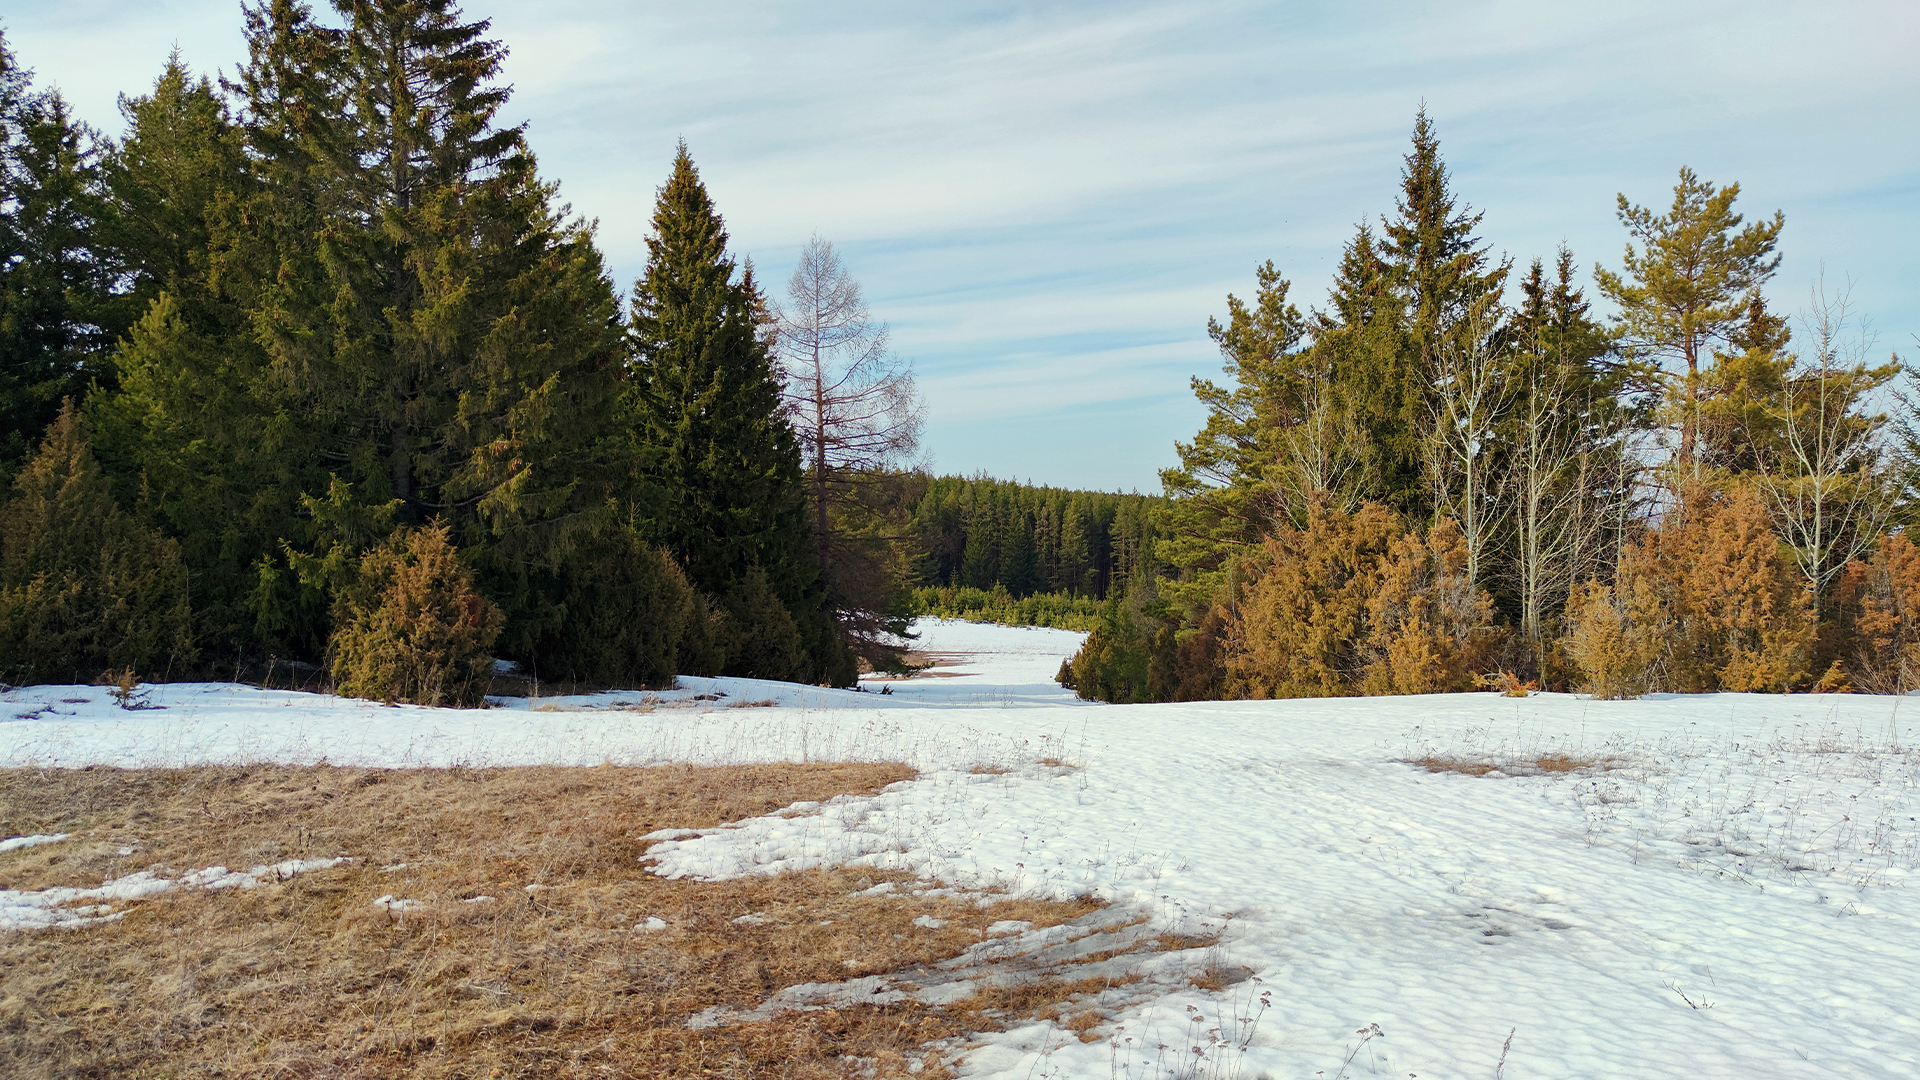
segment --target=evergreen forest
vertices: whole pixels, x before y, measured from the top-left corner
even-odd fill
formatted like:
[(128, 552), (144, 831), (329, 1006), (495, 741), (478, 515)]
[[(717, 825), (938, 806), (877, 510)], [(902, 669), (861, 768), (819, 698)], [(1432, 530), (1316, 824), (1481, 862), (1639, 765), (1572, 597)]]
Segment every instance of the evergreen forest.
[(1269, 261), (1209, 328), (1225, 377), (1193, 381), (1207, 424), (1175, 449), (1159, 495), (1100, 493), (930, 473), (916, 466), (925, 406), (830, 242), (816, 237), (785, 285), (762, 281), (737, 249), (685, 142), (656, 191), (644, 273), (621, 284), (512, 121), (502, 44), (449, 0), (335, 0), (326, 19), (300, 0), (243, 5), (248, 59), (218, 83), (173, 57), (143, 93), (122, 98), (123, 136), (91, 130), (0, 41), (0, 679), (34, 683), (311, 673), (342, 692), (387, 701), (476, 704), (501, 660), (538, 679), (601, 686), (661, 687), (683, 672), (852, 685), (861, 669), (898, 667), (915, 615), (967, 617), (1092, 631), (1060, 679), (1085, 697), (1117, 702), (1554, 688), (1621, 697), (1650, 691), (1920, 689), (1920, 553), (1902, 534), (1920, 498), (1920, 436), (1898, 356), (1870, 356), (1843, 292), (1788, 313), (1768, 300), (1784, 218), (1736, 209), (1741, 189), (1681, 170), (1669, 205), (1619, 200), (1625, 259), (1585, 267), (1565, 247), (1518, 264), (1481, 238), (1482, 218), (1453, 187), (1433, 120), (1418, 113), (1393, 204), (1328, 256), (1335, 283), (1316, 306)]
[(1626, 255), (1587, 274), (1566, 247), (1518, 266), (1480, 237), (1482, 218), (1454, 189), (1431, 117), (1417, 114), (1391, 212), (1361, 223), (1338, 255), (1329, 295), (1304, 310), (1272, 262), (1257, 267), (1251, 297), (1228, 296), (1225, 319), (1207, 327), (1224, 360), (1225, 380), (1192, 382), (1208, 421), (1161, 474), (1167, 499), (1153, 514), (1155, 575), (1108, 599), (1085, 646), (1059, 674), (1080, 696), (1114, 702), (1559, 689), (1620, 698), (1650, 692), (1857, 690), (1895, 694), (1920, 687), (1920, 557), (1902, 529), (1916, 518), (1916, 416), (1899, 356), (1875, 357), (1845, 293), (1816, 282), (1807, 305), (1792, 314), (1774, 309), (1764, 289), (1779, 268), (1783, 213), (1746, 217), (1737, 182), (1718, 185), (1683, 167), (1665, 207), (1617, 198)]

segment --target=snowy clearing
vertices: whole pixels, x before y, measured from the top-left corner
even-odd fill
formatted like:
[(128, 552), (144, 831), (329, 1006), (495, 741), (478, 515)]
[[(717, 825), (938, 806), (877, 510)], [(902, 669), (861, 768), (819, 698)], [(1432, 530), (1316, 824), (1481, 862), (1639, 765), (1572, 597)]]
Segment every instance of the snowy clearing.
[(655, 845), (661, 873), (713, 878), (850, 862), (906, 871), (959, 887), (999, 886), (1049, 896), (1095, 893), (1173, 933), (1224, 932), (1216, 967), (1239, 979), (1216, 990), (1159, 988), (1116, 1014), (1090, 1044), (1052, 1022), (1032, 1022), (964, 1051), (958, 1072), (979, 1076), (1191, 1076), (1648, 1077), (1916, 1076), (1920, 1060), (1920, 702), (1862, 696), (1662, 696), (1634, 702), (1478, 695), (1109, 707), (1078, 702), (1050, 680), (1078, 633), (933, 622), (919, 647), (958, 659), (953, 676), (894, 682), (889, 696), (739, 680), (684, 679), (680, 691), (514, 701), (472, 712), (398, 707), (217, 684), (158, 686), (144, 711), (119, 710), (102, 687), (28, 687), (0, 695), (0, 764), (46, 768), (263, 761), (380, 765), (896, 760), (923, 772), (872, 797), (838, 799)]

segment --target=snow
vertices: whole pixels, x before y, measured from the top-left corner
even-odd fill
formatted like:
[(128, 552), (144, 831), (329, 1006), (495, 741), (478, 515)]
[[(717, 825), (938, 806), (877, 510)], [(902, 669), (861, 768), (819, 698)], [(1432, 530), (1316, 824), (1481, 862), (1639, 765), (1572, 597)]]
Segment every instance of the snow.
[(71, 836), (67, 832), (57, 834), (38, 834), (8, 838), (0, 841), (0, 853), (36, 846), (63, 841)]
[[(352, 862), (349, 857), (316, 860), (293, 860), (269, 866), (256, 866), (247, 872), (230, 872), (225, 866), (211, 866), (169, 880), (153, 869), (115, 878), (92, 890), (61, 887), (32, 891), (0, 890), (0, 931), (75, 927), (122, 918), (127, 912), (113, 907), (111, 901), (137, 901), (179, 887), (210, 889), (253, 888), (270, 881), (285, 881), (298, 874)], [(81, 904), (89, 900), (110, 901), (103, 904)]]
[[(1116, 958), (1155, 971), (1087, 1044), (1053, 1021), (1035, 1021), (948, 1051), (967, 1076), (1465, 1076), (1914, 1077), (1920, 1062), (1920, 701), (1866, 696), (1663, 695), (1622, 703), (1546, 694), (1108, 706), (1078, 702), (1051, 678), (1081, 636), (1059, 631), (931, 622), (919, 647), (957, 661), (953, 676), (866, 683), (866, 693), (728, 679), (684, 679), (678, 691), (504, 701), (485, 711), (398, 707), (217, 684), (156, 686), (149, 711), (122, 711), (97, 687), (29, 687), (0, 694), (0, 763), (44, 768), (270, 760), (378, 765), (903, 760), (922, 774), (883, 791), (700, 831), (663, 833), (651, 865), (666, 875), (707, 879), (847, 862), (905, 870), (936, 891), (994, 886), (1039, 895), (1096, 894), (1155, 932), (1223, 935), (1212, 949)], [(955, 971), (1099, 948), (1112, 925), (1034, 930), (1007, 923), (956, 968), (864, 984), (809, 984), (742, 1013), (970, 992)], [(58, 905), (0, 895), (0, 926), (54, 925), (50, 912), (126, 898), (73, 889)], [(1212, 992), (1179, 977), (1203, 965), (1237, 975)], [(1423, 758), (1495, 767), (1483, 777), (1414, 767)], [(1593, 762), (1572, 772), (1542, 769), (1557, 754)], [(138, 875), (109, 885), (133, 891), (158, 883)]]

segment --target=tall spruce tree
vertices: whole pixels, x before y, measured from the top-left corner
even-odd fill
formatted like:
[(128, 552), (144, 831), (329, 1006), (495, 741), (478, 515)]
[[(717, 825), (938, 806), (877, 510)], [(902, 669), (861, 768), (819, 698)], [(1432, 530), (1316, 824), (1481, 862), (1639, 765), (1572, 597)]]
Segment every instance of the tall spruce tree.
[(1488, 344), (1466, 340), (1486, 331), (1471, 314), (1501, 293), (1510, 267), (1506, 261), (1495, 262), (1475, 233), (1483, 216), (1457, 200), (1441, 153), (1437, 134), (1423, 104), (1416, 116), (1411, 150), (1404, 159), (1396, 216), (1383, 222), (1383, 242), (1379, 253), (1405, 313), (1407, 338), (1397, 350), (1375, 350), (1352, 373), (1349, 383), (1368, 396), (1366, 408), (1380, 456), (1381, 496), (1415, 521), (1435, 512), (1423, 481), (1421, 446), (1434, 410), (1434, 385), (1443, 375), (1445, 353), (1463, 354)]
[(91, 382), (111, 379), (105, 360), (114, 338), (124, 327), (115, 297), (113, 269), (99, 256), (99, 224), (105, 208), (100, 179), (100, 145), (94, 131), (74, 118), (58, 92), (33, 90), (31, 71), (22, 67), (0, 35), (0, 477), (9, 476), (22, 465), (67, 398), (82, 394)]
[[(728, 659), (728, 671), (762, 677), (850, 683), (854, 672), (828, 618), (807, 521), (800, 452), (783, 405), (782, 388), (762, 326), (766, 310), (748, 267), (740, 267), (727, 252), (727, 232), (683, 141), (678, 147), (669, 180), (658, 192), (646, 270), (634, 287), (630, 328), (635, 355), (627, 400), (636, 455), (644, 464), (640, 511), (650, 539), (671, 549), (697, 589), (715, 597), (732, 619), (736, 653)], [(800, 644), (795, 651), (769, 638), (764, 622), (770, 609), (761, 593), (768, 592), (789, 615)]]
[(197, 633), (215, 655), (232, 656), (258, 630), (248, 603), (255, 560), (289, 532), (298, 486), (288, 480), (304, 460), (287, 416), (275, 428), (275, 382), (249, 322), (243, 276), (226, 271), (226, 236), (257, 190), (241, 130), (208, 79), (194, 78), (176, 53), (147, 95), (121, 99), (129, 132), (104, 165), (110, 204), (103, 231), (106, 249), (128, 284), (126, 299), (134, 319), (113, 355), (117, 391), (90, 399), (100, 460), (119, 477), (123, 499), (137, 493), (180, 542), (195, 579)]

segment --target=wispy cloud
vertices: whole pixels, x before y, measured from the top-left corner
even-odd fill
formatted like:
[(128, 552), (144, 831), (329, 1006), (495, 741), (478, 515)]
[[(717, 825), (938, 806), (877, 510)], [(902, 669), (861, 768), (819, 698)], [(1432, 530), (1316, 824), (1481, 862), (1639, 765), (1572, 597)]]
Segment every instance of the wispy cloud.
[[(471, 5), (513, 49), (508, 71), (544, 166), (579, 212), (601, 222), (601, 239), (622, 281), (640, 271), (652, 199), (678, 138), (687, 138), (741, 249), (776, 286), (812, 232), (835, 240), (903, 354), (915, 358), (931, 403), (930, 440), (938, 466), (1063, 483), (1147, 489), (1200, 419), (1185, 383), (1219, 367), (1204, 325), (1269, 257), (1292, 277), (1302, 306), (1318, 301), (1353, 222), (1389, 211), (1408, 128), (1422, 99), (1436, 118), (1460, 196), (1486, 213), (1484, 236), (1522, 261), (1569, 242), (1583, 262), (1616, 261), (1624, 238), (1612, 213), (1615, 193), (1662, 205), (1682, 163), (1719, 182), (1741, 181), (1746, 210), (1789, 215), (1777, 301), (1790, 310), (1821, 263), (1856, 280), (1854, 299), (1896, 347), (1920, 328), (1920, 120), (1912, 108), (1920, 11), (1909, 3), (1418, 3), (640, 4), (518, 1)], [(7, 16), (14, 47), (101, 126), (115, 129), (114, 94), (141, 90), (175, 41), (198, 68), (231, 67), (241, 59), (237, 3), (87, 1)]]

